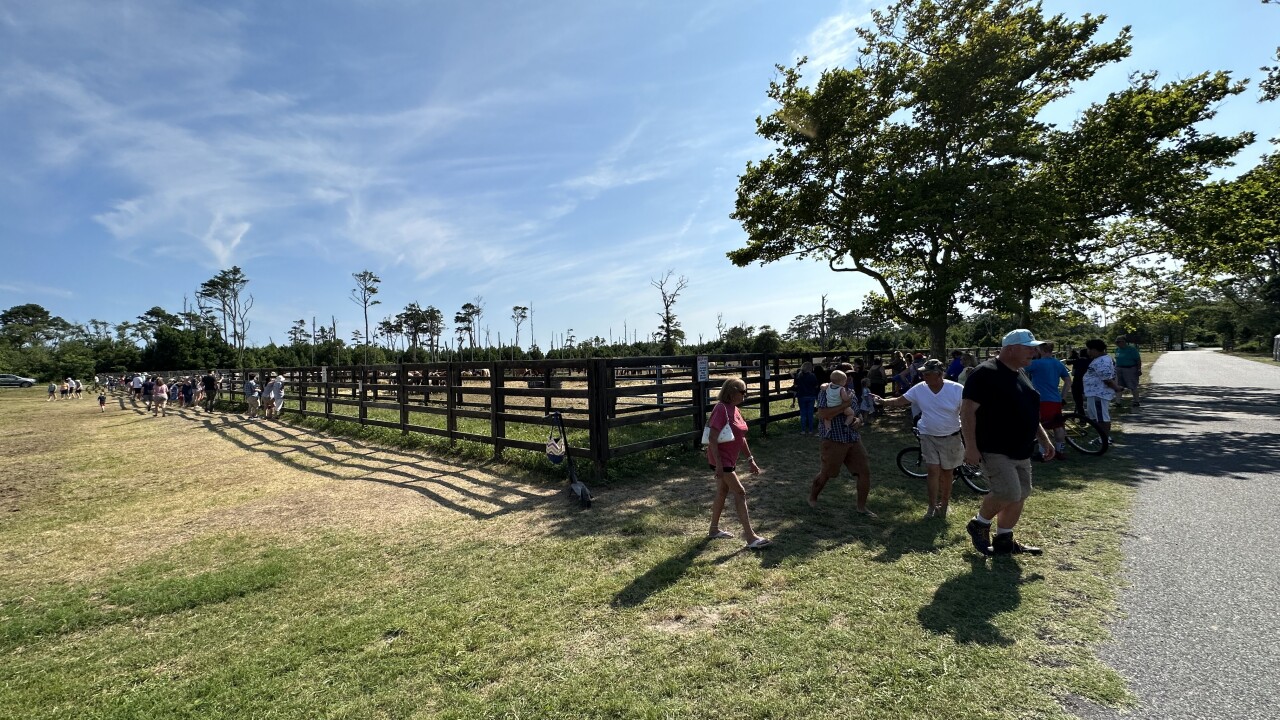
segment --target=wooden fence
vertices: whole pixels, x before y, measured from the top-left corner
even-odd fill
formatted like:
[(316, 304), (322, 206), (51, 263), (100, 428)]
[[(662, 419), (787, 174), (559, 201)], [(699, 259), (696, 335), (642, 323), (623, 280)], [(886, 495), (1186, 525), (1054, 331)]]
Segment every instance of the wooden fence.
[[(277, 372), (285, 381), (286, 413), (448, 438), (449, 442), (469, 441), (490, 445), (496, 460), (508, 449), (544, 452), (553, 410), (560, 413), (569, 438), (569, 454), (589, 461), (596, 479), (605, 476), (610, 460), (671, 445), (698, 446), (703, 425), (720, 386), (730, 377), (742, 378), (751, 393), (741, 406), (748, 423), (766, 433), (770, 424), (800, 415), (790, 407), (792, 375), (802, 362), (821, 358), (813, 353), (707, 355), (708, 379), (699, 382), (696, 356), (613, 358), (525, 361), (490, 361), (219, 370), (221, 400), (243, 402), (244, 379), (254, 373), (261, 388)], [(203, 374), (183, 371), (159, 374), (169, 378)]]

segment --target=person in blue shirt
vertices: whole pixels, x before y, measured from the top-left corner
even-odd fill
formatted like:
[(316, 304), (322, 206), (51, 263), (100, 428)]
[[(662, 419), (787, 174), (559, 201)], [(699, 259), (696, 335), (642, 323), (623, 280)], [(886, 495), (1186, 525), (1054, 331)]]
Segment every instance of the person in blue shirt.
[(815, 434), (817, 430), (815, 415), (815, 407), (820, 383), (814, 371), (813, 362), (804, 362), (795, 377), (793, 387), (800, 413), (801, 435), (808, 435)]
[(1037, 347), (1039, 354), (1028, 366), (1025, 371), (1040, 395), (1040, 417), (1042, 426), (1053, 436), (1056, 452), (1055, 457), (1060, 460), (1065, 459), (1063, 452), (1065, 445), (1065, 423), (1062, 412), (1063, 404), (1062, 387), (1070, 387), (1071, 373), (1065, 364), (1054, 356), (1054, 344), (1048, 340)]
[(958, 381), (960, 375), (963, 371), (965, 367), (963, 359), (963, 352), (959, 350), (952, 351), (952, 359), (947, 368), (944, 379), (954, 381)]

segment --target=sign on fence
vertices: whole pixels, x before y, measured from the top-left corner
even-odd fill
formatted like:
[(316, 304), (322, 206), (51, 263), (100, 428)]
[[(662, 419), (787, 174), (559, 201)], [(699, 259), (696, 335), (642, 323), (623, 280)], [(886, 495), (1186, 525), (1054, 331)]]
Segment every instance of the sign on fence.
[(709, 380), (709, 363), (708, 356), (704, 355), (698, 355), (696, 358), (696, 378), (698, 382), (704, 383)]

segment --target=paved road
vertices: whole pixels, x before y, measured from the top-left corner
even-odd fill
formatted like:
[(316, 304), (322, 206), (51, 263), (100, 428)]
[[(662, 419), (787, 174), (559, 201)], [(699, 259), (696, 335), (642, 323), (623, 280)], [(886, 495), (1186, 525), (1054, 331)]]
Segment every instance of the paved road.
[(1118, 450), (1139, 460), (1139, 486), (1130, 538), (1124, 544), (1126, 580), (1132, 585), (1121, 593), (1120, 606), (1126, 616), (1113, 627), (1113, 638), (1100, 655), (1127, 678), (1140, 704), (1131, 715), (1082, 704), (1072, 710), (1088, 719), (1171, 720), (1211, 718), (1280, 719), (1280, 368), (1200, 350), (1167, 353), (1153, 366), (1151, 395), (1125, 422), (1127, 441)]

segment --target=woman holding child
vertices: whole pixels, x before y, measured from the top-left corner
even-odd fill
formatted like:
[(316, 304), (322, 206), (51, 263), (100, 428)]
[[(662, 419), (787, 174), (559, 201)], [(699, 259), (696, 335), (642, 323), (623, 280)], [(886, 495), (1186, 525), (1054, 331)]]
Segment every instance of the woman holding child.
[[(745, 382), (738, 378), (727, 379), (720, 390), (717, 405), (713, 408), (708, 423), (710, 428), (707, 460), (714, 472), (717, 493), (713, 501), (709, 535), (711, 539), (732, 538), (732, 534), (718, 526), (728, 495), (732, 494), (736, 512), (742, 527), (742, 537), (748, 549), (761, 549), (773, 543), (769, 540), (754, 533), (749, 517), (746, 498), (746, 491), (737, 474), (736, 467), (739, 455), (746, 452), (751, 473), (756, 476), (762, 472), (751, 453), (747, 440), (748, 427), (737, 407), (745, 400), (747, 392)], [(733, 430), (733, 441), (719, 442), (717, 438), (719, 431), (727, 425)]]

